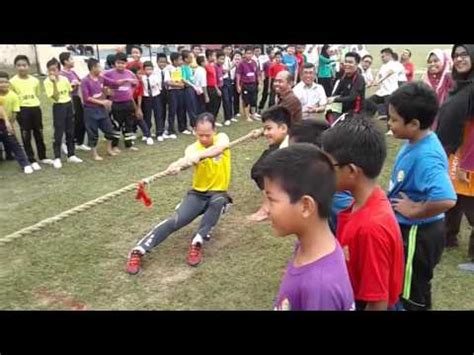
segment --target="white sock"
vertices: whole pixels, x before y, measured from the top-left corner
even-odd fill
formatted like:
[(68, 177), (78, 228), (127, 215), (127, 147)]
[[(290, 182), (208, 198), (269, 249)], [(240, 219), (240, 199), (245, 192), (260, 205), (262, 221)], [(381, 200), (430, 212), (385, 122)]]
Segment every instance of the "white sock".
[(141, 255), (145, 255), (146, 251), (140, 246), (135, 247), (132, 251), (133, 253), (133, 251), (137, 251), (141, 253)]
[(203, 244), (203, 240), (202, 236), (198, 233), (193, 239), (192, 241), (192, 245), (196, 245), (198, 243), (202, 245)]

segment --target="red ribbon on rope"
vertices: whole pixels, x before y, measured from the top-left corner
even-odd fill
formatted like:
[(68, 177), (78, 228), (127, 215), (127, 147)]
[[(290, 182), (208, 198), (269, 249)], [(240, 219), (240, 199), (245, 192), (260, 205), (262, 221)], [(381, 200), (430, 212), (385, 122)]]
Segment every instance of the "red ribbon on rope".
[(142, 181), (138, 183), (137, 188), (137, 193), (135, 198), (138, 200), (142, 200), (142, 201), (146, 207), (150, 207), (152, 206), (152, 202), (151, 198), (147, 193), (145, 187), (145, 183)]

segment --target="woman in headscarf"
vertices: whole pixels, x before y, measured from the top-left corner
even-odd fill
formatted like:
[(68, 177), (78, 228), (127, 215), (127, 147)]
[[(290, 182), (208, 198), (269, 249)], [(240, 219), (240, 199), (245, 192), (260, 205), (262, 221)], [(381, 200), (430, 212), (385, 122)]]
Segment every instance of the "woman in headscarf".
[(458, 196), (457, 205), (446, 213), (447, 234), (446, 239), (447, 246), (458, 246), (457, 236), (459, 232), (462, 215), (465, 214), (471, 227), (468, 255), (474, 263), (474, 132), (474, 45), (456, 44), (452, 50), (453, 67), (452, 74), (455, 84), (454, 89), (450, 92), (448, 97), (440, 108), (438, 116), (438, 125), (437, 133), (449, 157), (449, 173)]
[(429, 85), (436, 93), (440, 107), (448, 97), (448, 92), (453, 88), (454, 84), (450, 72), (450, 59), (447, 54), (440, 49), (434, 49), (427, 55), (427, 72), (423, 76), (423, 81)]

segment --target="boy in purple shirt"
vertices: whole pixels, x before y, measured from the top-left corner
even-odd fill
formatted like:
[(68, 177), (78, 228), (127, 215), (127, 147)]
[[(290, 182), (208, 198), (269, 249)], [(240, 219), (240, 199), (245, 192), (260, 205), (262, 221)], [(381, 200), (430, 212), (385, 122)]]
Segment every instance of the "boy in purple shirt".
[(342, 249), (330, 230), (328, 223), (332, 201), (336, 186), (334, 167), (328, 157), (316, 147), (307, 143), (298, 143), (289, 147), (274, 151), (265, 158), (260, 168), (264, 179), (265, 192), (268, 198), (269, 215), (275, 235), (284, 236), (294, 234), (299, 238), (294, 254), (289, 263), (274, 305), (274, 310), (354, 310), (353, 293)]
[[(122, 132), (124, 139), (124, 145), (131, 151), (135, 151), (139, 149), (133, 146), (133, 142), (136, 137), (134, 136), (133, 131), (134, 116), (138, 114), (138, 108), (133, 98), (134, 87), (136, 86), (138, 82), (135, 75), (130, 70), (126, 69), (127, 57), (125, 53), (118, 53), (115, 58), (115, 68), (104, 73), (104, 76), (114, 81), (122, 81), (120, 84), (113, 88), (112, 102), (112, 112), (113, 118)], [(113, 147), (118, 147), (118, 140), (114, 140), (112, 143)]]
[(84, 144), (84, 140), (86, 131), (84, 122), (82, 101), (79, 95), (79, 89), (81, 81), (77, 73), (73, 70), (74, 64), (74, 60), (72, 54), (69, 52), (64, 52), (59, 55), (59, 60), (63, 69), (59, 73), (68, 79), (73, 89), (71, 93), (74, 112), (74, 138), (77, 150), (91, 151), (90, 147)]
[[(240, 63), (236, 70), (236, 80), (237, 90), (242, 96), (244, 107), (248, 121), (252, 121), (252, 118), (256, 120), (260, 119), (260, 115), (256, 113), (257, 105), (258, 86), (259, 70), (257, 63), (252, 59), (253, 53), (253, 48), (248, 46), (245, 50), (244, 58)], [(250, 112), (248, 111), (248, 107), (250, 107)]]
[(108, 141), (107, 148), (108, 154), (113, 156), (117, 154), (112, 147), (112, 142), (120, 139), (120, 132), (114, 132), (112, 124), (108, 114), (113, 103), (105, 98), (104, 89), (104, 85), (113, 87), (122, 82), (116, 82), (101, 75), (101, 67), (99, 61), (94, 58), (90, 58), (87, 64), (90, 73), (82, 81), (81, 88), (84, 105), (84, 117), (85, 125), (88, 135), (88, 141), (91, 148), (93, 159), (99, 161), (104, 159), (98, 155), (96, 147), (98, 139), (98, 132), (99, 128), (103, 132), (105, 137)]

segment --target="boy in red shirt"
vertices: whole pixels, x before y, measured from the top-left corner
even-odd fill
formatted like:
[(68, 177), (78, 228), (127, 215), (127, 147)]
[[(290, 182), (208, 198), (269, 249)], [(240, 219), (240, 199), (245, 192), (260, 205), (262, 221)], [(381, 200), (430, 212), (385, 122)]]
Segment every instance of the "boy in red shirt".
[(411, 60), (411, 51), (408, 49), (404, 49), (401, 55), (401, 63), (404, 67), (405, 69), (405, 73), (407, 78), (407, 82), (410, 82), (414, 80), (414, 75), (415, 70), (413, 62)]
[(209, 101), (206, 105), (206, 110), (211, 113), (217, 119), (218, 114), (221, 103), (222, 93), (218, 87), (216, 67), (216, 52), (210, 49), (206, 49), (205, 53), (208, 64), (205, 66), (207, 82), (207, 89), (208, 93)]
[(269, 103), (268, 107), (275, 105), (275, 101), (276, 93), (273, 86), (274, 80), (279, 72), (284, 70), (288, 70), (286, 66), (282, 62), (282, 53), (280, 52), (276, 52), (273, 59), (273, 63), (270, 65), (269, 72), (269, 79), (270, 77), (269, 84), (269, 88), (270, 94)]
[(147, 124), (143, 118), (143, 112), (141, 108), (142, 106), (142, 100), (144, 93), (144, 86), (142, 81), (141, 76), (138, 72), (139, 70), (137, 66), (133, 66), (129, 69), (136, 75), (138, 83), (133, 93), (133, 97), (135, 104), (136, 110), (135, 108), (134, 123), (134, 132), (136, 132), (138, 125), (142, 131), (143, 135), (142, 141), (146, 141), (146, 145), (152, 145), (154, 144), (153, 140), (151, 136), (150, 130)]
[(323, 150), (330, 154), (334, 162), (336, 173), (338, 191), (349, 190), (354, 198), (352, 205), (339, 213), (336, 235), (344, 251), (356, 302), (356, 310), (380, 310), (395, 309), (402, 291), (404, 257), (401, 231), (390, 203), (385, 193), (378, 184), (376, 178), (380, 174), (386, 155), (386, 145), (384, 136), (370, 119), (360, 115), (346, 119), (342, 118), (338, 123), (323, 134), (322, 141)]

